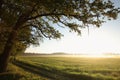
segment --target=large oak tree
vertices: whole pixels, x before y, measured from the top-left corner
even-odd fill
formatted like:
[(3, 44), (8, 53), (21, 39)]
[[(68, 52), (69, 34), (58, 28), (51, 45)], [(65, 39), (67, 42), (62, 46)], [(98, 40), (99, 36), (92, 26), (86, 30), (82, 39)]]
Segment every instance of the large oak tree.
[[(62, 35), (62, 33), (60, 33), (57, 27), (60, 26), (58, 27), (68, 28), (69, 30), (77, 32), (79, 35), (82, 27), (83, 28), (90, 26), (88, 25), (94, 25), (98, 27), (104, 22), (106, 22), (103, 20), (110, 19), (116, 19), (119, 12), (119, 8), (115, 7), (115, 5), (109, 0), (1, 0), (0, 3), (0, 25), (2, 25), (1, 28), (5, 26), (3, 25), (6, 25), (11, 28), (10, 32), (8, 36), (5, 44), (3, 49), (4, 49), (1, 55), (0, 56), (0, 72), (5, 72), (6, 70), (10, 55), (13, 47), (16, 41), (18, 36), (18, 32), (22, 29), (28, 27), (32, 29), (31, 32), (33, 37), (36, 38), (40, 37), (41, 38), (52, 38), (56, 39), (61, 37)], [(37, 35), (37, 36), (35, 35), (36, 33)]]

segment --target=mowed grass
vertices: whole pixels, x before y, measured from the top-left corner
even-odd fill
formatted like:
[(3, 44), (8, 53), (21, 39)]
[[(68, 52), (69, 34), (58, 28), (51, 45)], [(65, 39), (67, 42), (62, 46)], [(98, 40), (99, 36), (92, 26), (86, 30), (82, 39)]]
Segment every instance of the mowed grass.
[(16, 63), (20, 63), (18, 64), (16, 64), (29, 71), (33, 72), (35, 74), (46, 77), (49, 79), (56, 80), (120, 80), (120, 58), (96, 58), (80, 57), (48, 57), (50, 56), (44, 57), (40, 57), (40, 56), (38, 57), (20, 57), (18, 58)]

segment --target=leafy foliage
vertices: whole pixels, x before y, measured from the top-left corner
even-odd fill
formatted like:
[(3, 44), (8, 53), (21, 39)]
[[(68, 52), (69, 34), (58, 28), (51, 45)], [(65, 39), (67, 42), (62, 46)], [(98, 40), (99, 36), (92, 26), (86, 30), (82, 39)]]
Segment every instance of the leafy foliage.
[[(115, 8), (114, 4), (112, 1), (108, 0), (95, 0), (91, 1), (87, 0), (59, 0), (61, 1), (53, 0), (33, 0), (35, 1), (29, 0), (25, 0), (27, 1), (22, 0), (16, 1), (18, 0), (4, 0), (4, 1), (1, 8), (3, 11), (1, 15), (0, 14), (1, 21), (3, 21), (7, 24), (11, 26), (13, 26), (18, 22), (19, 22), (18, 24), (23, 28), (27, 26), (36, 28), (36, 30), (39, 35), (40, 36), (50, 38), (60, 38), (61, 34), (55, 27), (57, 27), (53, 25), (53, 23), (59, 25), (60, 25), (60, 23), (64, 25), (64, 27), (68, 26), (71, 30), (79, 33), (80, 35), (80, 27), (84, 27), (89, 25), (90, 24), (95, 25), (98, 27), (104, 22), (104, 18), (107, 18), (105, 17), (116, 19), (119, 11), (119, 8)], [(78, 20), (79, 23), (75, 22), (74, 23), (74, 19)], [(49, 22), (52, 21), (52, 23)], [(80, 23), (82, 24), (79, 24)]]
[[(13, 54), (11, 55), (15, 55), (19, 53), (24, 53), (25, 50), (30, 44), (37, 45), (39, 44), (38, 40), (34, 40), (37, 38), (33, 38), (35, 37), (31, 35), (32, 33), (31, 34), (31, 29), (28, 29), (29, 27), (22, 29), (18, 32), (18, 35), (15, 41), (15, 44), (14, 45), (11, 53)], [(5, 26), (3, 27), (2, 25), (0, 33), (1, 34), (0, 37), (0, 55), (4, 49), (4, 47), (6, 43), (8, 37), (11, 31), (11, 27), (7, 27)]]
[[(63, 35), (56, 29), (56, 25), (59, 26), (66, 27), (70, 28), (70, 31), (74, 31), (78, 33), (79, 34), (81, 34), (81, 28), (91, 25), (91, 24), (96, 26), (99, 27), (103, 23), (105, 18), (112, 19), (110, 18), (116, 19), (119, 12), (119, 8), (115, 8), (114, 4), (112, 1), (108, 0), (102, 1), (104, 0), (95, 0), (91, 1), (87, 0), (59, 0), (61, 1), (55, 0), (33, 0), (35, 1), (29, 0), (18, 0), (20, 1), (14, 0), (2, 0), (1, 3), (1, 7), (0, 5), (1, 10), (0, 19), (1, 39), (4, 41), (3, 37), (7, 39), (8, 38), (4, 35), (8, 35), (11, 31), (12, 32), (14, 26), (17, 26), (17, 32), (19, 32), (20, 36), (17, 37), (19, 37), (18, 40), (23, 42), (19, 42), (21, 43), (28, 44), (28, 45), (32, 43), (34, 44), (38, 44), (39, 43), (38, 39), (43, 40), (41, 39), (45, 37), (48, 38), (52, 38), (54, 39), (59, 38)], [(4, 27), (7, 26), (7, 28)], [(4, 30), (6, 31), (1, 31)]]
[[(0, 55), (0, 63), (5, 63), (1, 65), (0, 66), (0, 72), (4, 72), (6, 70), (7, 64), (9, 60), (9, 57), (15, 45), (15, 43), (18, 44), (18, 43), (26, 46), (26, 44), (28, 45), (32, 43), (35, 44), (40, 40), (44, 38), (55, 39), (59, 38), (63, 35), (56, 28), (57, 26), (61, 26), (65, 28), (69, 28), (71, 32), (72, 31), (77, 32), (79, 35), (81, 32), (81, 28), (87, 27), (90, 25), (94, 25), (98, 27), (102, 26), (101, 25), (104, 21), (104, 19), (116, 19), (119, 12), (120, 12), (119, 8), (115, 7), (113, 2), (111, 1), (113, 0), (59, 0), (61, 1), (55, 0), (10, 0), (1, 0), (0, 3), (0, 29), (6, 28), (4, 27), (7, 26), (10, 30), (7, 31), (7, 35), (5, 34), (6, 32), (1, 33), (2, 37), (3, 37), (7, 40), (5, 42), (4, 40), (2, 41), (6, 44), (2, 44), (2, 55)], [(21, 32), (22, 30), (26, 32)]]

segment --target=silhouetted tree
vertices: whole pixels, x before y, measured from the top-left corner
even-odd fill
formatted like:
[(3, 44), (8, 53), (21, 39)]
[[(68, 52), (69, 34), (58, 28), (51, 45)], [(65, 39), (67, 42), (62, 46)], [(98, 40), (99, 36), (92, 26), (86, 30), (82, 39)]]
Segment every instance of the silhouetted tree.
[[(33, 30), (29, 27), (25, 27), (27, 28), (20, 29), (18, 33), (18, 35), (15, 42), (14, 41), (14, 45), (11, 52), (11, 56), (16, 57), (16, 55), (24, 53), (25, 49), (30, 45), (32, 44), (33, 45), (39, 45), (39, 41), (38, 41), (37, 37), (35, 39), (35, 35), (38, 36), (38, 35), (34, 34), (34, 36), (33, 38), (31, 31)], [(4, 49), (4, 47), (6, 43), (8, 37), (11, 29), (11, 27), (8, 27), (4, 25), (0, 25), (3, 27), (0, 27), (0, 53), (1, 55)]]
[(22, 29), (28, 27), (32, 29), (31, 34), (34, 38), (39, 37), (34, 34), (40, 35), (39, 36), (42, 38), (51, 38), (56, 39), (61, 37), (62, 35), (57, 28), (57, 26), (55, 25), (61, 26), (65, 28), (69, 28), (72, 31), (74, 31), (78, 33), (79, 34), (81, 33), (81, 29), (90, 25), (94, 25), (98, 27), (107, 19), (116, 19), (118, 14), (119, 10), (118, 8), (115, 8), (114, 4), (109, 0), (1, 0), (0, 3), (0, 12), (3, 11), (0, 14), (0, 24), (4, 23), (5, 24), (9, 27), (11, 27), (11, 30), (4, 47), (4, 49), (1, 55), (0, 56), (0, 72), (5, 72), (6, 70), (10, 55), (15, 42), (16, 42), (16, 38), (18, 37), (18, 31)]

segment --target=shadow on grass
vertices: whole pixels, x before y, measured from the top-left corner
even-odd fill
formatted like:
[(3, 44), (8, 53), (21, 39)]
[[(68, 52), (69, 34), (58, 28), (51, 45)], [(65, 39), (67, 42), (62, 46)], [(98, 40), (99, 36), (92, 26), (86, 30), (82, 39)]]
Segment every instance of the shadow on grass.
[(20, 61), (17, 60), (13, 62), (13, 64), (20, 67), (29, 72), (42, 76), (47, 78), (51, 80), (102, 80), (98, 78), (97, 79), (91, 76), (79, 74), (72, 74), (66, 73), (66, 72), (51, 68), (45, 68), (45, 66), (36, 66), (29, 63), (27, 63)]
[(4, 73), (0, 73), (0, 80), (19, 80), (22, 76), (23, 78), (23, 76), (17, 73), (11, 72), (6, 72)]

